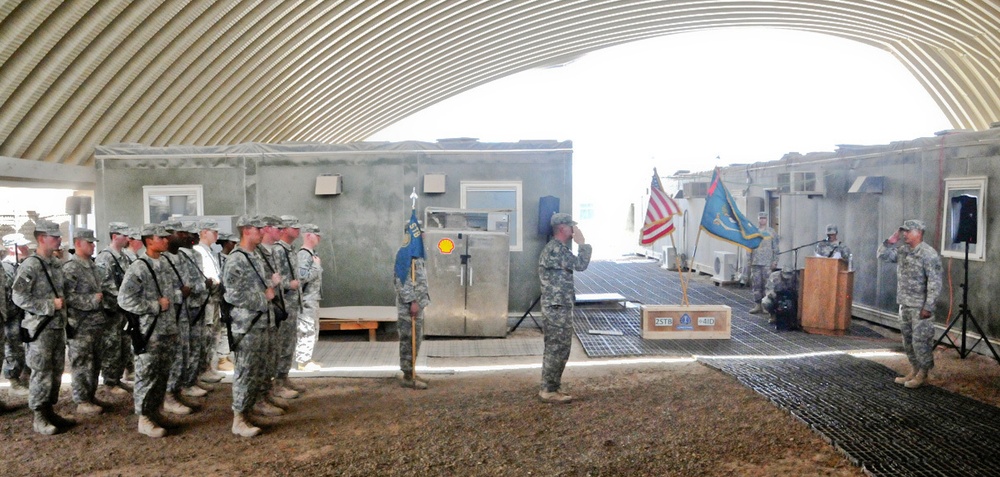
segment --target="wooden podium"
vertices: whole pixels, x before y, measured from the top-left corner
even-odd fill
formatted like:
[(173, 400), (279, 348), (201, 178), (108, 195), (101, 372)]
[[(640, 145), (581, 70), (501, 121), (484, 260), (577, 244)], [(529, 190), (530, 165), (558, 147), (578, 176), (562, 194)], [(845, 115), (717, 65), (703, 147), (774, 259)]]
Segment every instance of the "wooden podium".
[(807, 257), (805, 261), (805, 270), (800, 304), (802, 329), (809, 333), (833, 335), (844, 335), (849, 328), (851, 321), (853, 282), (853, 271), (848, 271), (846, 263), (837, 258)]

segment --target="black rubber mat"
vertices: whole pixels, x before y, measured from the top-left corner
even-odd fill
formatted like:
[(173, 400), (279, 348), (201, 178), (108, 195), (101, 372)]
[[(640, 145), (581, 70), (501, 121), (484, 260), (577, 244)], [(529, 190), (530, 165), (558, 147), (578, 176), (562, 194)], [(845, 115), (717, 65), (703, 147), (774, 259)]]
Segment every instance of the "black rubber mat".
[[(838, 337), (786, 331), (778, 332), (768, 325), (766, 315), (752, 315), (748, 313), (751, 296), (751, 289), (732, 286), (717, 286), (704, 278), (690, 280), (688, 297), (691, 304), (723, 304), (732, 307), (731, 326), (731, 338), (727, 340), (645, 340), (641, 338), (639, 308), (619, 309), (602, 309), (577, 306), (574, 318), (574, 329), (588, 357), (603, 357), (649, 355), (713, 356), (746, 355), (773, 356), (828, 351), (841, 351), (900, 348), (898, 341), (886, 339), (866, 326), (854, 322), (847, 335)], [(660, 269), (654, 261), (634, 261), (621, 263), (602, 261), (592, 262), (588, 270), (576, 275), (576, 293), (601, 293), (616, 292), (623, 295), (631, 302), (655, 304), (679, 304), (681, 299), (678, 274)], [(622, 336), (591, 334), (589, 330), (620, 331)]]
[(1000, 409), (932, 386), (910, 389), (894, 383), (895, 372), (880, 364), (846, 355), (828, 355), (793, 359), (726, 359), (704, 358), (702, 362), (733, 376), (743, 384), (768, 398), (816, 431), (869, 475), (893, 477), (914, 476), (1000, 476)]

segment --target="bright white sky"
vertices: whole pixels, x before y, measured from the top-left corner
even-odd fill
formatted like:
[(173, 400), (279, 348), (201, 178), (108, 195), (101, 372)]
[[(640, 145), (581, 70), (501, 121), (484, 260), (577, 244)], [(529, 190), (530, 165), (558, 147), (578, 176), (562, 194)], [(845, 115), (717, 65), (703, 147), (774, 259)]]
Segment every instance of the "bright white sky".
[(433, 140), (452, 137), (474, 137), (484, 141), (516, 141), (522, 139), (572, 140), (574, 145), (574, 204), (593, 203), (596, 211), (614, 224), (624, 224), (628, 203), (637, 202), (648, 186), (654, 165), (663, 177), (683, 168), (693, 171), (710, 170), (716, 165), (776, 160), (788, 152), (833, 151), (837, 144), (879, 144), (931, 135), (952, 126), (916, 79), (889, 52), (844, 39), (811, 33), (757, 28), (690, 33), (637, 42), (591, 53), (563, 67), (533, 70), (502, 78), (429, 107), (373, 135), (369, 140)]

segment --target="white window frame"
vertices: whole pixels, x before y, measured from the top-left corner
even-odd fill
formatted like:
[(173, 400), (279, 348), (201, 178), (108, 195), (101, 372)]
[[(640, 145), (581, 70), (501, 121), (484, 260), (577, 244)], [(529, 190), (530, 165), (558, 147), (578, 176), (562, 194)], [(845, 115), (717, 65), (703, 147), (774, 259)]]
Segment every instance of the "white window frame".
[(519, 252), (523, 250), (523, 220), (522, 181), (461, 181), (460, 185), (461, 197), (461, 208), (467, 208), (467, 193), (470, 191), (476, 192), (480, 191), (487, 192), (494, 191), (507, 192), (514, 191), (516, 195), (516, 202), (514, 211), (513, 211), (516, 233), (511, 235), (511, 242), (510, 251), (515, 252)]
[(966, 193), (977, 197), (977, 242), (969, 246), (969, 260), (980, 261), (986, 261), (986, 205), (988, 177), (984, 176), (974, 177), (946, 178), (944, 188), (944, 202), (942, 214), (943, 221), (940, 240), (940, 249), (942, 257), (965, 258), (965, 244), (953, 245), (950, 234), (952, 221), (951, 212), (951, 198)]
[(162, 195), (173, 196), (171, 195), (195, 196), (196, 199), (197, 211), (196, 215), (200, 216), (204, 215), (204, 209), (203, 186), (199, 184), (191, 184), (187, 185), (149, 185), (143, 186), (143, 211), (144, 223), (150, 223), (150, 196), (155, 195)]

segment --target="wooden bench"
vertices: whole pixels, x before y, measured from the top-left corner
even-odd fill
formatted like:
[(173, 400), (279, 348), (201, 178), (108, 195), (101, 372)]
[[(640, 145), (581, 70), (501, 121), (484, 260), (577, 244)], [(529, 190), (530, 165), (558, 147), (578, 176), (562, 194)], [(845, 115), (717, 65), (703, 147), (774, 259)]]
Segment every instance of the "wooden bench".
[(376, 331), (380, 322), (397, 322), (397, 311), (395, 306), (347, 306), (345, 307), (325, 307), (318, 310), (321, 331), (354, 330), (368, 330), (370, 342), (376, 342)]

